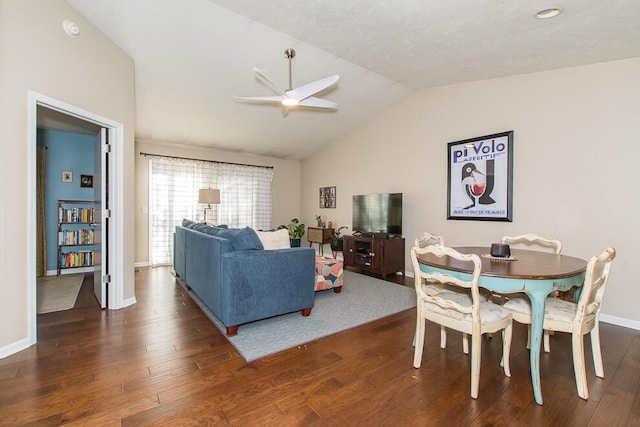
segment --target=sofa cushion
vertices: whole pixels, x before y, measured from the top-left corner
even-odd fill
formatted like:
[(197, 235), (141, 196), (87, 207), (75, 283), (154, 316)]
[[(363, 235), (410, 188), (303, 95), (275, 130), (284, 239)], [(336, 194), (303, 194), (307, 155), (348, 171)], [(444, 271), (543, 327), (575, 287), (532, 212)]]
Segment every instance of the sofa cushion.
[(246, 227), (239, 229), (212, 227), (215, 229), (212, 232), (215, 236), (229, 240), (234, 251), (253, 250), (260, 250), (264, 249), (262, 244), (255, 231), (251, 227)]
[(182, 227), (189, 228), (193, 228), (194, 225), (197, 224), (197, 223), (191, 220), (185, 218), (182, 222)]
[(219, 235), (221, 230), (226, 230), (227, 228), (228, 227), (208, 226), (204, 226), (206, 227), (202, 227), (200, 231), (207, 234), (216, 236), (221, 237), (223, 237)]
[(212, 227), (209, 227), (208, 225), (201, 223), (196, 223), (189, 227), (190, 228), (194, 230), (197, 231), (204, 233), (207, 233), (207, 230)]
[(282, 229), (274, 231), (255, 231), (262, 244), (265, 250), (269, 250), (282, 249), (290, 248), (290, 243), (289, 234), (287, 229)]

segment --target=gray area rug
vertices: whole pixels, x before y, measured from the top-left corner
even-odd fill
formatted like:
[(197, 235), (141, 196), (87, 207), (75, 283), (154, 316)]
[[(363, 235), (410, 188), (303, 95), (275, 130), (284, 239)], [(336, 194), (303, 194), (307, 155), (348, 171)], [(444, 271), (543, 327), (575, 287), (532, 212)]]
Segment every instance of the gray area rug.
[(226, 336), (226, 329), (222, 323), (204, 304), (195, 294), (189, 292), (193, 299), (248, 363), (249, 362), (303, 344), (412, 308), (416, 306), (415, 289), (348, 271), (344, 271), (344, 284), (342, 292), (337, 294), (330, 290), (316, 292), (315, 304), (310, 316), (305, 318), (298, 312), (291, 313), (242, 325), (240, 325), (237, 336), (231, 337)]
[(38, 314), (67, 310), (73, 308), (82, 285), (84, 278), (84, 273), (79, 274), (72, 274), (68, 275), (37, 277), (37, 310)]

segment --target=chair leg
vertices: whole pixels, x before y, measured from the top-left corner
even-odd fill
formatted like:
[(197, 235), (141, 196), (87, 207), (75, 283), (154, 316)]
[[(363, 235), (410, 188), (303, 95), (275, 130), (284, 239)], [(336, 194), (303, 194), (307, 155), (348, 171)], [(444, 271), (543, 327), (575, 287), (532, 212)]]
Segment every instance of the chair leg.
[(463, 353), (465, 354), (469, 354), (469, 345), (468, 334), (464, 333), (463, 334), (462, 338), (463, 342)]
[(420, 368), (421, 364), (424, 343), (425, 325), (425, 320), (422, 315), (422, 311), (420, 308), (420, 301), (418, 301), (417, 317), (416, 326), (416, 332), (414, 336), (415, 345), (414, 354), (414, 362), (413, 364), (414, 368)]
[(482, 335), (478, 333), (479, 334), (472, 334), (471, 339), (472, 342), (471, 347), (471, 397), (477, 400), (479, 388), (480, 367), (481, 359), (481, 351)]
[(599, 323), (596, 322), (590, 334), (592, 351), (596, 376), (600, 378), (604, 378), (604, 374), (603, 361), (601, 351), (600, 339), (599, 332)]
[(582, 398), (586, 400), (588, 399), (588, 392), (586, 376), (586, 371), (584, 361), (584, 348), (583, 337), (579, 331), (572, 333), (572, 346), (574, 370), (578, 395)]
[(502, 331), (503, 347), (503, 354), (501, 362), (501, 366), (503, 366), (504, 372), (507, 377), (511, 377), (510, 366), (510, 352), (512, 337), (512, 324), (510, 324)]
[(544, 337), (543, 335), (544, 341), (544, 350), (546, 353), (550, 353), (550, 331), (546, 330), (544, 330)]
[(443, 326), (440, 327), (441, 337), (441, 341), (440, 345), (441, 349), (445, 349), (446, 347), (447, 335), (446, 328)]

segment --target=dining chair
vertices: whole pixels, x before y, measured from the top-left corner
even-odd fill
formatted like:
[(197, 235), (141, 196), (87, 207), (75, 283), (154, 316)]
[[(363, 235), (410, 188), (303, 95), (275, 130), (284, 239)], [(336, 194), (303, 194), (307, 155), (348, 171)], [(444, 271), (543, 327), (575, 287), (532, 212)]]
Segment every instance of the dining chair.
[[(481, 355), (482, 334), (502, 331), (503, 349), (502, 365), (506, 376), (510, 377), (509, 357), (512, 333), (512, 316), (510, 311), (499, 305), (480, 299), (478, 281), (481, 269), (481, 262), (479, 256), (472, 254), (462, 254), (453, 249), (440, 245), (430, 245), (423, 248), (415, 247), (411, 249), (411, 258), (415, 274), (415, 285), (417, 301), (416, 340), (413, 366), (419, 369), (421, 365), (425, 334), (425, 319), (471, 336), (471, 397), (475, 399), (478, 395)], [(451, 275), (438, 272), (425, 272), (421, 270), (418, 260), (418, 255), (431, 254), (439, 257), (448, 256), (457, 260), (473, 263), (473, 272), (469, 281), (464, 281)], [(433, 295), (425, 294), (423, 287), (424, 282), (437, 282), (451, 286), (456, 286), (469, 291), (470, 295), (446, 291)], [(446, 348), (446, 341), (441, 341), (441, 348)]]
[[(424, 232), (415, 239), (414, 244), (415, 247), (422, 248), (431, 245), (444, 245), (444, 237), (433, 234), (429, 232)], [(429, 295), (434, 295), (447, 289), (445, 285), (433, 283), (425, 283), (423, 286), (424, 291)]]
[(562, 250), (562, 245), (561, 241), (554, 239), (549, 239), (545, 237), (532, 233), (523, 234), (514, 236), (503, 236), (500, 243), (511, 244), (520, 244), (530, 246), (532, 245), (537, 247), (541, 246), (546, 247), (553, 249), (555, 254), (560, 254)]
[[(522, 235), (510, 236), (505, 235), (501, 239), (501, 243), (512, 245), (513, 244), (528, 248), (542, 248), (547, 250), (550, 249), (556, 254), (560, 254), (562, 250), (562, 241), (555, 239), (551, 239), (532, 233), (520, 234)], [(543, 339), (545, 352), (550, 352), (550, 335), (549, 331), (545, 330)], [(513, 298), (520, 297), (526, 297), (526, 295), (520, 294), (512, 294), (504, 297), (507, 301)], [(529, 324), (528, 328), (527, 349), (530, 349), (530, 342), (531, 328)], [(555, 290), (552, 296), (556, 297), (558, 296), (558, 292)]]
[[(567, 301), (552, 297), (548, 297), (545, 303), (545, 315), (543, 325), (544, 330), (571, 333), (574, 370), (578, 395), (584, 399), (588, 399), (588, 393), (584, 355), (584, 344), (583, 335), (590, 333), (595, 372), (597, 377), (604, 378), (604, 372), (601, 352), (599, 330), (599, 312), (610, 273), (612, 263), (616, 253), (615, 249), (610, 247), (597, 256), (593, 256), (589, 261), (586, 268), (585, 280), (577, 303)], [(528, 298), (515, 298), (506, 302), (503, 307), (512, 311), (513, 319), (521, 323), (531, 324), (531, 306)]]
[[(448, 284), (434, 283), (427, 282), (422, 284), (422, 287), (425, 293), (432, 296), (444, 291), (455, 292), (469, 294), (468, 290), (462, 289), (456, 286), (449, 286)], [(431, 245), (444, 245), (444, 237), (430, 233), (427, 230), (417, 237), (414, 242), (414, 247), (422, 248)], [(463, 334), (463, 352), (467, 355), (469, 352), (469, 343), (467, 334)], [(446, 344), (446, 328), (441, 325), (441, 342)], [(415, 336), (414, 338), (414, 347), (415, 345)], [(481, 297), (485, 297), (482, 294)]]

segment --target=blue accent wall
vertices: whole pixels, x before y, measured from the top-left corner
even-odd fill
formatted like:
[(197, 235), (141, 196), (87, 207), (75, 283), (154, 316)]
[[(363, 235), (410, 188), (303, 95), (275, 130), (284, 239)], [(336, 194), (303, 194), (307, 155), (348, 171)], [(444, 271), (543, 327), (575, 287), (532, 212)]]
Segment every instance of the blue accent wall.
[[(96, 144), (99, 136), (45, 129), (38, 129), (37, 144), (47, 146), (46, 160), (45, 205), (47, 247), (47, 271), (57, 270), (57, 201), (61, 199), (82, 200), (94, 200), (94, 188), (80, 188), (80, 175), (95, 175)], [(71, 171), (73, 175), (72, 182), (62, 182), (62, 171)]]

